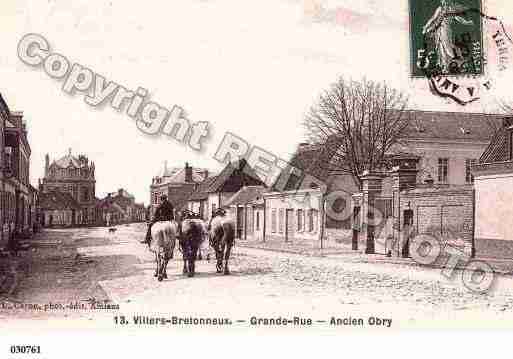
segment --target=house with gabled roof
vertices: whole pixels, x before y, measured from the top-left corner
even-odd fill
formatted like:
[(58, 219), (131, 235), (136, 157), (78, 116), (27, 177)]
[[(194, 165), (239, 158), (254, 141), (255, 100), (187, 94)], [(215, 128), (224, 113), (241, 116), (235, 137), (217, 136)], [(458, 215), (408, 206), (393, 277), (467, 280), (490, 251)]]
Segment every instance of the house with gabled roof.
[(210, 218), (213, 211), (218, 208), (225, 207), (229, 199), (244, 186), (255, 186), (260, 185), (265, 186), (264, 182), (260, 179), (255, 170), (247, 163), (246, 159), (241, 159), (235, 162), (229, 162), (218, 175), (208, 178), (198, 185), (197, 189), (189, 195), (188, 202), (188, 209), (199, 214), (205, 219)]
[(267, 190), (265, 186), (261, 185), (254, 185), (252, 186), (244, 186), (237, 192), (233, 196), (229, 198), (224, 207), (228, 209), (236, 220), (236, 238), (243, 239), (263, 239), (264, 227), (263, 225), (265, 212), (264, 209), (263, 195)]
[[(145, 212), (144, 205), (138, 204), (135, 201), (135, 197), (130, 193), (121, 187), (117, 192), (111, 193), (106, 197), (111, 198), (112, 202), (116, 204), (123, 212), (123, 217), (120, 221), (127, 223), (144, 221), (146, 216), (145, 217)], [(103, 223), (106, 221), (102, 220), (99, 222)], [(102, 214), (101, 217), (105, 217)]]
[(127, 211), (115, 199), (113, 195), (109, 193), (106, 197), (100, 200), (96, 204), (96, 210), (98, 214), (97, 224), (109, 226), (126, 222), (127, 215)]
[(399, 144), (395, 146), (394, 151), (416, 155), (420, 157), (418, 168), (418, 182), (421, 183), (432, 178), (435, 184), (463, 185), (472, 183), (471, 167), (476, 163), (496, 132), (502, 125), (504, 115), (475, 113), (430, 111), (410, 110), (409, 112), (410, 123), (404, 135)]
[(162, 195), (166, 195), (171, 203), (177, 211), (187, 208), (190, 195), (194, 192), (203, 181), (212, 175), (211, 171), (204, 168), (199, 168), (191, 166), (187, 161), (184, 167), (173, 167), (169, 168), (166, 161), (164, 165), (164, 169), (156, 176), (152, 178), (152, 182), (150, 186), (150, 215), (151, 217), (160, 203), (160, 199)]
[[(338, 218), (335, 212), (344, 210), (351, 202), (351, 195), (358, 191), (358, 186), (354, 178), (351, 174), (335, 170), (337, 166), (333, 163), (338, 149), (336, 139), (332, 137), (324, 144), (313, 144), (303, 143), (299, 145), (287, 168), (281, 172), (271, 190), (263, 194), (263, 199), (265, 203), (265, 238), (291, 241), (298, 239), (320, 239), (326, 230), (348, 229), (351, 222), (350, 218)], [(324, 216), (324, 202), (328, 202), (331, 216)], [(331, 196), (325, 196), (330, 193), (335, 194)]]

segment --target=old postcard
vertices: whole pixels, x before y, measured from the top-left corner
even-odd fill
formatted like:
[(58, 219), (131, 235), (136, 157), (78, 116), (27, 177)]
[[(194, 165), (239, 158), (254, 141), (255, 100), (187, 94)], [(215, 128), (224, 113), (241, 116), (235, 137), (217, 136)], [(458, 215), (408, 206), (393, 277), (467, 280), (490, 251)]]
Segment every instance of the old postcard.
[[(505, 0), (403, 0), (385, 1), (304, 0), (242, 1), (4, 0), (1, 5), (0, 115), (0, 333), (57, 330), (73, 333), (88, 330), (121, 333), (248, 332), (319, 334), (371, 333), (378, 336), (400, 329), (496, 329), (513, 327), (513, 68), (513, 4)], [(44, 357), (44, 343), (11, 340), (0, 351), (0, 357)]]

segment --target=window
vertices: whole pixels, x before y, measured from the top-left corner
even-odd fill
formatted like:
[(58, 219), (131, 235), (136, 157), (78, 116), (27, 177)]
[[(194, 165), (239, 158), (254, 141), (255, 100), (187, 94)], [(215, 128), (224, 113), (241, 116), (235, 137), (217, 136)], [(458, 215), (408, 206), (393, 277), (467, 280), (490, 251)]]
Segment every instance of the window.
[(314, 230), (314, 220), (313, 209), (310, 209), (308, 212), (308, 230), (309, 232), (313, 232)]
[(5, 164), (5, 169), (10, 172), (14, 171), (13, 170), (13, 148), (11, 147), (7, 147), (6, 145), (5, 150), (5, 160), (4, 158)]
[(302, 209), (298, 209), (297, 212), (297, 231), (302, 231), (303, 229), (303, 211)]
[(318, 210), (312, 210), (312, 230), (313, 232), (317, 232), (318, 222), (319, 217), (319, 213)]
[(474, 177), (472, 174), (471, 169), (476, 163), (477, 162), (476, 159), (466, 159), (465, 162), (465, 169), (466, 167), (465, 177), (466, 183), (473, 183), (474, 181)]
[(256, 230), (259, 231), (260, 229), (260, 211), (256, 211)]
[(284, 227), (284, 209), (282, 208), (280, 209), (279, 210), (279, 232), (282, 233), (283, 233)]
[(448, 181), (448, 176), (449, 168), (448, 164), (449, 160), (448, 158), (439, 158), (438, 161), (438, 182), (441, 183), (447, 183)]
[(271, 231), (272, 233), (276, 233), (277, 228), (276, 217), (276, 209), (273, 209), (271, 213)]
[(82, 190), (82, 201), (85, 202), (89, 201), (89, 192), (87, 187), (83, 187)]

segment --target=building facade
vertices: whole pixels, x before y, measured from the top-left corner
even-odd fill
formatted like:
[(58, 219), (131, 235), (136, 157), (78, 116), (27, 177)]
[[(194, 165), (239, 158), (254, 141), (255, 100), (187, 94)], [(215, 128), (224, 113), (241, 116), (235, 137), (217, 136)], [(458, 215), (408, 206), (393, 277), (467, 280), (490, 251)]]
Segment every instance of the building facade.
[(473, 182), (471, 167), (475, 165), (495, 134), (502, 127), (503, 115), (494, 115), (478, 113), (462, 113), (427, 111), (409, 111), (410, 122), (404, 137), (396, 147), (394, 152), (402, 152), (419, 156), (418, 173), (417, 182), (421, 183), (432, 178), (434, 184), (455, 185), (467, 185)]
[(207, 220), (211, 218), (212, 214), (217, 208), (226, 207), (229, 203), (230, 198), (245, 186), (265, 186), (253, 168), (249, 165), (245, 159), (240, 160), (232, 163), (228, 163), (218, 175), (206, 179), (196, 187), (198, 188), (190, 194), (187, 199), (187, 208), (195, 213), (198, 213), (203, 219)]
[(146, 210), (143, 204), (139, 204), (135, 202), (135, 197), (123, 188), (114, 193), (110, 193), (103, 199), (99, 201), (96, 206), (97, 212), (99, 213), (98, 222), (99, 225), (107, 225), (125, 223), (141, 222), (146, 220)]
[(265, 211), (264, 210), (263, 194), (267, 189), (263, 186), (244, 186), (227, 201), (225, 205), (232, 217), (236, 219), (235, 226), (236, 238), (246, 240), (263, 240), (263, 227)]
[(503, 128), (497, 134), (479, 160), (478, 164), (473, 168), (473, 174), (475, 178), (475, 241), (476, 255), (495, 258), (513, 258), (513, 236), (511, 227), (513, 215), (513, 119), (509, 118), (504, 120)]
[(168, 168), (166, 161), (162, 172), (157, 176), (153, 177), (150, 187), (150, 216), (152, 216), (160, 203), (160, 197), (165, 194), (171, 203), (177, 211), (187, 208), (187, 202), (191, 195), (205, 179), (209, 178), (210, 173), (207, 169), (201, 168), (194, 168), (187, 163), (182, 167), (178, 167)]
[(263, 194), (265, 217), (264, 234), (266, 240), (281, 240), (287, 242), (292, 242), (300, 240), (319, 240), (323, 234), (323, 193), (318, 189), (304, 189), (300, 190), (277, 192), (269, 192)]
[(1, 139), (0, 148), (2, 165), (1, 176), (1, 201), (2, 205), (1, 220), (1, 238), (4, 240), (11, 238), (14, 234), (23, 236), (28, 235), (33, 231), (33, 225), (35, 218), (33, 214), (35, 206), (34, 200), (36, 197), (33, 192), (33, 188), (30, 184), (30, 166), (31, 148), (29, 144), (27, 127), (23, 117), (23, 113), (18, 111), (11, 111), (5, 101), (0, 94), (0, 105)]
[[(57, 191), (61, 193), (68, 193), (80, 208), (73, 207), (68, 209), (72, 212), (70, 225), (93, 225), (96, 221), (96, 205), (95, 188), (96, 184), (95, 175), (95, 167), (94, 162), (89, 162), (89, 160), (85, 155), (73, 156), (70, 148), (69, 153), (57, 160), (51, 162), (48, 153), (45, 157), (45, 172), (44, 177), (39, 183), (39, 193), (52, 193)], [(42, 218), (42, 223), (49, 223), (49, 218), (45, 217), (51, 215), (52, 208), (47, 208), (40, 214), (46, 218)]]

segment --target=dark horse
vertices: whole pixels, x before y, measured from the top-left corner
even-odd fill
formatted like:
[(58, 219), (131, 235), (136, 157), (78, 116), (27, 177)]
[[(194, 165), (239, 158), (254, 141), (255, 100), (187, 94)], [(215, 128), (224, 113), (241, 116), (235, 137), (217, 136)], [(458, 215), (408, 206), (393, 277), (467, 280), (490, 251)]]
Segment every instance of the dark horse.
[(183, 266), (183, 273), (188, 275), (189, 277), (193, 277), (195, 273), (195, 263), (199, 248), (207, 233), (206, 224), (199, 216), (189, 211), (183, 211), (181, 215), (182, 220), (181, 223), (181, 234), (179, 237), (180, 248), (182, 252), (184, 265)]
[(223, 273), (223, 259), (224, 261), (224, 274), (226, 275), (230, 274), (228, 263), (231, 251), (234, 244), (235, 234), (235, 223), (232, 217), (226, 215), (226, 212), (220, 208), (214, 212), (208, 226), (210, 233), (210, 244), (215, 250), (217, 262), (216, 265), (217, 273)]

